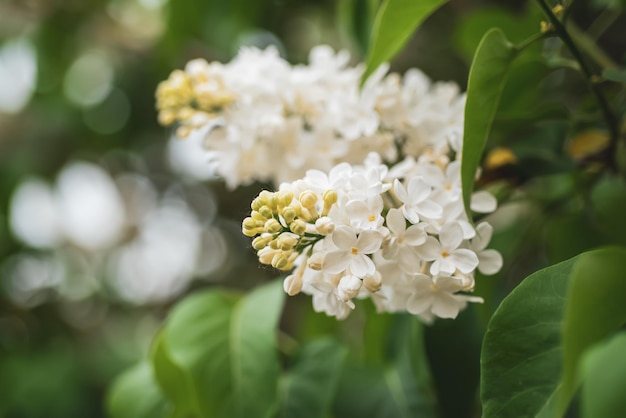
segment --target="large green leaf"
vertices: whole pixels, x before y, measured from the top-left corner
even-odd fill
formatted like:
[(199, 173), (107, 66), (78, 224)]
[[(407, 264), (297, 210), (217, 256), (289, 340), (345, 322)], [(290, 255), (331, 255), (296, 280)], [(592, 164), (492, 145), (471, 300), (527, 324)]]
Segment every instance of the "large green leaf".
[(167, 402), (156, 383), (150, 363), (144, 361), (136, 365), (119, 376), (115, 381), (108, 394), (107, 405), (109, 416), (113, 418), (155, 418), (166, 417), (170, 408)]
[(258, 288), (243, 298), (222, 291), (209, 291), (193, 295), (175, 308), (165, 326), (164, 336), (169, 355), (173, 363), (179, 365), (183, 373), (190, 376), (197, 405), (203, 416), (220, 417), (268, 417), (275, 407), (279, 368), (275, 345), (277, 323), (284, 297), (280, 280)]
[(470, 201), (473, 190), (475, 176), (485, 147), (498, 106), (501, 94), (504, 88), (509, 70), (516, 55), (516, 49), (506, 39), (502, 32), (498, 29), (492, 29), (484, 35), (475, 53), (469, 74), (465, 112), (464, 137), (461, 168), (463, 197), (466, 210), (469, 214)]
[(626, 257), (626, 249), (616, 247), (588, 252), (581, 255), (573, 268), (570, 287), (568, 292), (563, 331), (563, 374), (557, 412), (560, 417), (566, 410), (571, 398), (576, 390), (579, 382), (578, 366), (582, 355), (591, 346), (606, 337), (626, 323), (626, 273), (624, 269)]
[(626, 398), (625, 394), (626, 380), (626, 333), (622, 332), (607, 343), (598, 345), (587, 351), (583, 359), (582, 364), (584, 379), (582, 389), (581, 409), (583, 418), (622, 418), (626, 409)]
[(531, 417), (561, 417), (565, 413), (580, 381), (578, 366), (586, 350), (622, 326), (626, 320), (626, 283), (623, 270), (626, 248), (605, 248), (584, 253), (571, 259), (539, 271), (525, 279), (502, 303), (492, 318), (483, 342), (481, 363), (482, 371), (481, 391), (484, 418)]
[(320, 339), (312, 342), (303, 347), (295, 360), (295, 364), (285, 378), (283, 387), (282, 416), (286, 418), (324, 418), (328, 415), (342, 369), (346, 353), (346, 349), (335, 341), (330, 339)]
[(483, 342), (481, 357), (481, 397), (483, 404), (483, 418), (515, 418), (534, 417), (545, 406), (558, 383), (561, 371), (562, 354), (560, 337), (568, 280), (576, 259), (574, 258), (536, 272), (528, 277), (504, 299), (490, 321)]
[(374, 23), (368, 55), (366, 62), (366, 68), (362, 78), (363, 83), (381, 64), (391, 59), (401, 50), (417, 27), (432, 13), (447, 0), (385, 0), (377, 14)]

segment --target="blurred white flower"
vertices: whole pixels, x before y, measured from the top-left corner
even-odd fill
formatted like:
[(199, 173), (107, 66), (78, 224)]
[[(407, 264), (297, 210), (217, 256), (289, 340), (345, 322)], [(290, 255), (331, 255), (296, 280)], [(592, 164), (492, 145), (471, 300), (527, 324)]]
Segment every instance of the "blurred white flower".
[(0, 49), (0, 111), (11, 114), (18, 113), (28, 102), (35, 89), (37, 73), (37, 59), (35, 49), (31, 42), (26, 39), (17, 38), (7, 41)]

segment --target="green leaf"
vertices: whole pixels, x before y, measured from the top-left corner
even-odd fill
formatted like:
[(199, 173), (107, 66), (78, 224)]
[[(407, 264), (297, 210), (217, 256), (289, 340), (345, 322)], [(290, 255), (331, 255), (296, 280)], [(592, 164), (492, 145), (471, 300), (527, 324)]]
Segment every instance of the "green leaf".
[(563, 331), (563, 373), (557, 411), (560, 415), (564, 414), (571, 399), (577, 388), (579, 381), (578, 365), (585, 350), (609, 335), (626, 323), (626, 277), (624, 271), (624, 260), (626, 260), (626, 249), (614, 247), (583, 253), (578, 259), (572, 271), (570, 288), (568, 292)]
[(275, 345), (275, 336), (279, 315), (283, 304), (284, 294), (280, 280), (260, 287), (239, 300), (234, 294), (213, 290), (196, 294), (183, 301), (175, 308), (167, 322), (163, 333), (172, 362), (179, 365), (183, 372), (191, 376), (197, 405), (203, 416), (222, 417), (268, 417), (275, 407), (279, 368)]
[(601, 179), (597, 183), (591, 193), (592, 208), (595, 215), (595, 220), (599, 228), (610, 238), (612, 242), (617, 244), (626, 245), (626, 222), (622, 222), (626, 211), (626, 182), (620, 177), (607, 174)]
[(141, 362), (136, 365), (119, 376), (115, 381), (107, 396), (107, 407), (109, 415), (113, 418), (153, 418), (166, 417), (168, 412), (169, 406), (162, 394), (155, 380), (151, 365), (147, 362)]
[(622, 326), (626, 321), (626, 305), (623, 300), (626, 293), (626, 282), (623, 271), (623, 261), (626, 257), (626, 248), (605, 248), (584, 253), (571, 259), (539, 271), (525, 279), (502, 303), (493, 316), (484, 339), (481, 360), (482, 373), (481, 390), (484, 418), (531, 417), (563, 416), (580, 380), (578, 366), (584, 351)]
[(509, 70), (517, 52), (499, 29), (492, 29), (484, 35), (476, 51), (469, 74), (465, 114), (463, 151), (461, 168), (463, 195), (464, 202), (467, 213), (470, 213), (470, 201), (473, 190), (475, 174), (480, 162), (498, 106), (501, 94), (504, 88)]
[(542, 409), (557, 386), (561, 370), (561, 348), (560, 337), (568, 280), (576, 259), (574, 258), (536, 272), (528, 277), (504, 299), (490, 321), (483, 342), (481, 357), (481, 397), (483, 404), (483, 418), (509, 418), (534, 417)]
[(341, 374), (344, 359), (346, 355), (346, 349), (335, 341), (330, 339), (320, 339), (312, 342), (303, 347), (295, 360), (295, 364), (285, 379), (282, 412), (284, 418), (323, 418), (328, 416), (339, 378)]
[(587, 351), (582, 361), (582, 366), (584, 378), (582, 389), (581, 409), (583, 418), (594, 418), (598, 417), (609, 418), (622, 418), (626, 409), (626, 398), (623, 393), (626, 386), (626, 346), (626, 333), (622, 332), (606, 343), (598, 345)]
[(362, 84), (383, 63), (394, 57), (402, 48), (410, 38), (412, 34), (423, 21), (447, 0), (385, 0), (375, 18), (365, 71), (362, 77)]
[(164, 337), (164, 330), (161, 330), (154, 340), (151, 355), (151, 359), (156, 380), (165, 396), (175, 404), (178, 413), (183, 415), (189, 413), (196, 414), (200, 414), (199, 406), (197, 404), (191, 375), (187, 373), (177, 364), (172, 359)]
[(626, 83), (626, 69), (609, 68), (605, 68), (602, 73), (602, 77), (608, 80), (620, 83)]

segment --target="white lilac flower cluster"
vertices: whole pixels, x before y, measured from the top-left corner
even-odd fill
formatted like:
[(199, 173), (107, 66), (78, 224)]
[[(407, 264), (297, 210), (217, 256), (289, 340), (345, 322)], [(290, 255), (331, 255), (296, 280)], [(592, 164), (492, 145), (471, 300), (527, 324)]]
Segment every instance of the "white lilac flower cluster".
[(177, 70), (158, 86), (156, 95), (160, 123), (167, 125), (177, 124), (176, 137), (199, 136), (204, 144), (206, 157), (216, 174), (224, 179), (230, 188), (256, 181), (269, 181), (275, 184), (300, 178), (310, 169), (327, 171), (340, 162), (361, 163), (369, 152), (377, 152), (387, 163), (393, 163), (406, 156), (428, 158), (446, 165), (450, 149), (459, 152), (462, 135), (465, 97), (454, 83), (441, 82), (433, 83), (420, 70), (409, 70), (402, 78), (397, 74), (386, 74), (388, 66), (381, 66), (361, 88), (360, 81), (364, 66), (349, 67), (349, 54), (345, 51), (336, 53), (328, 46), (318, 46), (311, 51), (308, 65), (291, 65), (280, 57), (276, 49), (271, 47), (264, 50), (245, 48), (230, 62), (225, 64), (198, 59), (189, 62), (184, 70)]
[[(502, 267), (502, 257), (496, 250), (486, 248), (492, 235), (492, 227), (486, 222), (473, 226), (467, 219), (462, 200), (460, 162), (453, 161), (445, 165), (408, 158), (389, 169), (382, 163), (379, 155), (372, 152), (361, 166), (339, 163), (327, 173), (310, 169), (302, 179), (281, 184), (277, 192), (262, 191), (252, 203), (252, 213), (242, 224), (243, 234), (252, 237), (260, 262), (291, 273), (284, 279), (284, 289), (290, 296), (301, 292), (312, 295), (314, 310), (343, 319), (356, 307), (352, 299), (371, 297), (380, 312), (407, 311), (430, 323), (435, 317), (454, 318), (468, 302), (482, 302), (481, 298), (468, 295), (474, 288), (474, 273), (476, 269), (485, 274), (494, 274)], [(472, 211), (487, 213), (496, 209), (495, 198), (483, 190), (472, 195)]]

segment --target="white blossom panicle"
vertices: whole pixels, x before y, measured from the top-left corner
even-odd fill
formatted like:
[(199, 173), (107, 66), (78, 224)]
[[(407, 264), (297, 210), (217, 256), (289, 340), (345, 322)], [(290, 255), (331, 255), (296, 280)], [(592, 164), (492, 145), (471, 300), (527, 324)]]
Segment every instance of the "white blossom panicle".
[[(290, 182), (303, 177), (308, 170), (315, 169), (327, 172), (341, 162), (359, 165), (370, 152), (375, 152), (388, 164), (406, 156), (444, 166), (448, 164), (450, 151), (459, 152), (461, 145), (465, 96), (454, 83), (432, 82), (418, 70), (410, 70), (403, 78), (396, 74), (387, 74), (388, 65), (381, 66), (361, 88), (360, 81), (364, 66), (349, 66), (349, 53), (342, 51), (337, 53), (327, 46), (318, 46), (311, 50), (308, 64), (293, 66), (280, 57), (276, 48), (270, 47), (264, 50), (244, 47), (230, 63), (207, 62), (199, 58), (189, 62), (183, 70), (176, 70), (159, 85), (156, 93), (159, 122), (164, 125), (177, 125), (173, 135), (180, 138), (191, 136), (198, 137), (205, 147), (203, 154), (214, 171), (232, 188), (255, 181)], [(423, 196), (410, 194), (411, 204), (420, 205), (415, 199)]]
[[(445, 166), (433, 161), (402, 161), (402, 170), (381, 164), (378, 154), (370, 154), (363, 165), (338, 164), (327, 175), (317, 170), (309, 170), (302, 179), (281, 184), (277, 192), (262, 191), (253, 201), (251, 215), (242, 222), (243, 234), (253, 238), (252, 246), (257, 252), (260, 262), (290, 273), (284, 281), (284, 289), (290, 296), (301, 292), (312, 295), (314, 310), (343, 319), (355, 308), (354, 299), (371, 297), (380, 312), (410, 312), (430, 323), (435, 317), (453, 318), (470, 302), (482, 302), (481, 298), (469, 295), (474, 286), (474, 273), (477, 269), (484, 274), (495, 274), (502, 267), (502, 258), (495, 249), (486, 249), (492, 234), (492, 227), (484, 221), (474, 228), (466, 217), (461, 193), (453, 192), (461, 172), (453, 167), (454, 161)], [(494, 198), (484, 190), (474, 194), (481, 195), (479, 209), (492, 209)], [(389, 173), (403, 172), (402, 177), (390, 178)]]
[[(388, 65), (381, 65), (361, 87), (362, 66), (349, 66), (349, 55), (322, 45), (311, 50), (308, 64), (293, 66), (280, 57), (276, 49), (244, 49), (230, 62), (225, 64), (194, 60), (183, 70), (177, 70), (157, 88), (157, 106), (161, 124), (176, 126), (175, 137), (195, 136), (194, 142), (202, 142), (209, 166), (232, 188), (259, 180), (281, 185), (276, 192), (263, 191), (252, 201), (252, 214), (242, 222), (243, 233), (251, 238), (260, 262), (288, 273), (283, 287), (290, 296), (302, 292), (312, 296), (314, 310), (342, 319), (350, 314), (358, 298), (371, 298), (380, 312), (410, 312), (429, 322), (436, 317), (453, 318), (469, 303), (483, 301), (468, 294), (473, 291), (475, 270), (492, 275), (501, 269), (503, 259), (497, 251), (487, 248), (493, 230), (486, 222), (475, 227), (467, 217), (462, 197), (460, 163), (462, 148), (465, 97), (454, 83), (432, 82), (418, 70), (409, 70), (405, 75), (387, 74)], [(473, 194), (470, 209), (480, 214), (495, 211), (498, 201), (485, 190)]]

